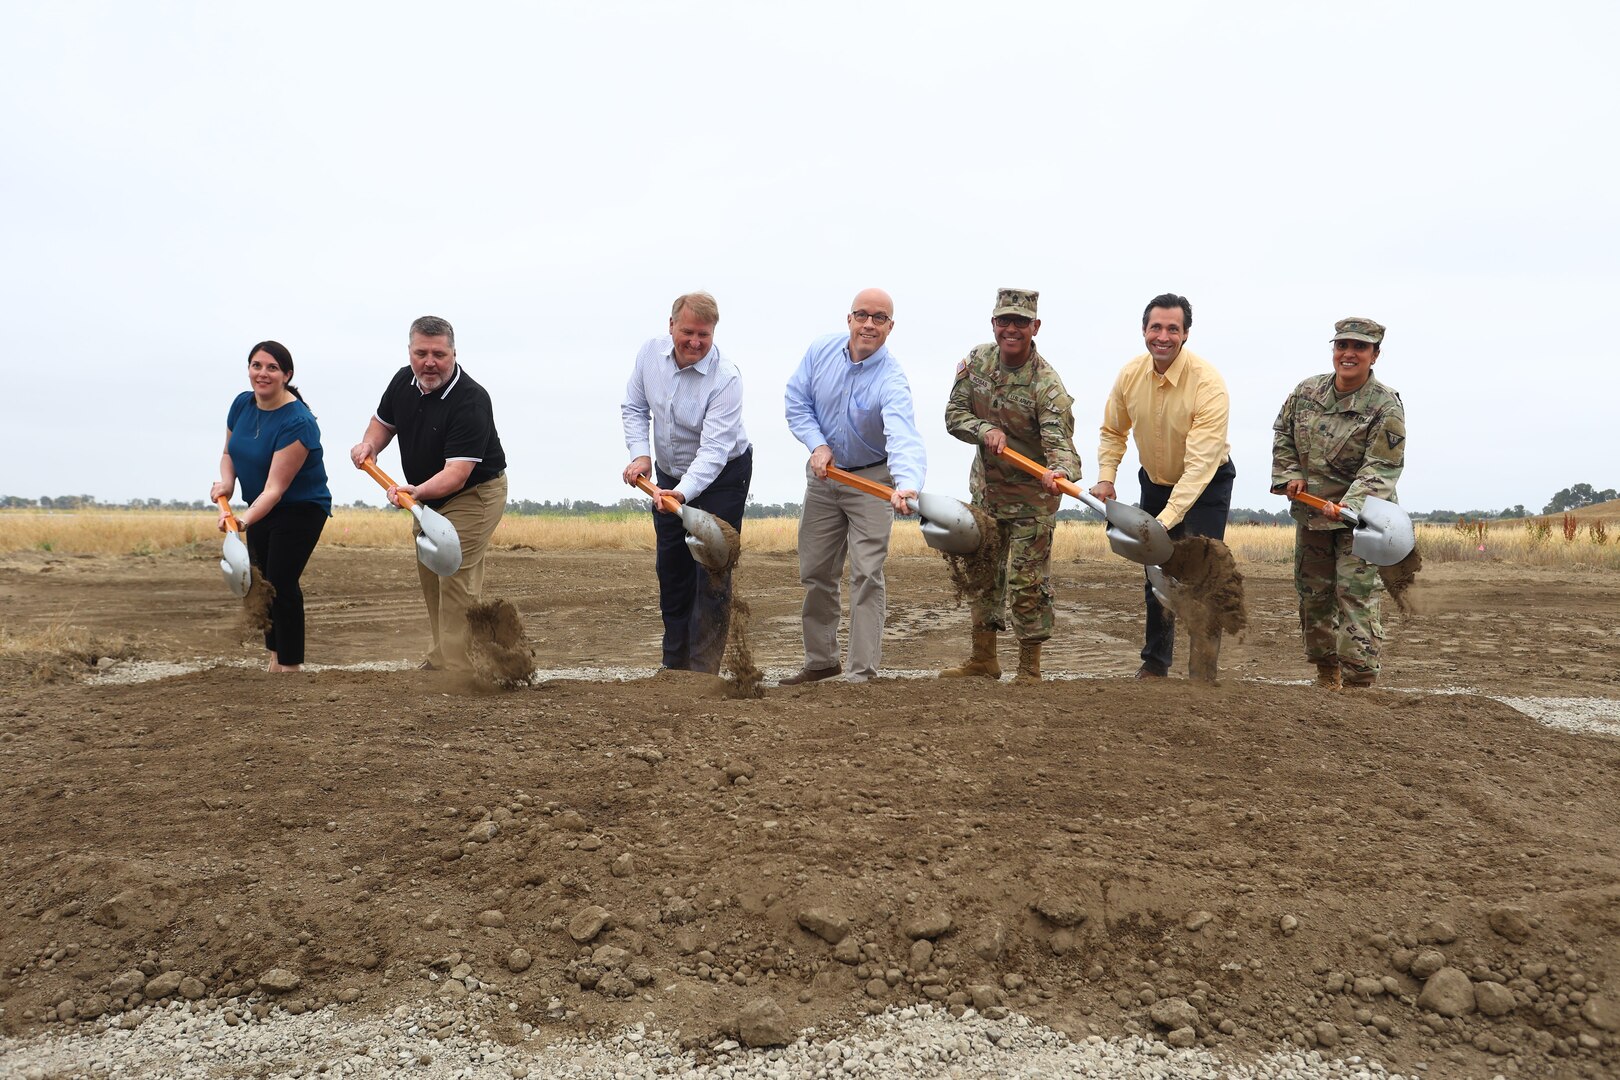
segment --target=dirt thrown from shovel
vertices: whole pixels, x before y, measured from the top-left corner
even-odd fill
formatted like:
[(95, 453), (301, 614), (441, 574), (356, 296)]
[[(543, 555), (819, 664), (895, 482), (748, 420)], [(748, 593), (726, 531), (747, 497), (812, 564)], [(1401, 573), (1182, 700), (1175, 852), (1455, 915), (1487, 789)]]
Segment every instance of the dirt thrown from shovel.
[(526, 637), (525, 627), (515, 607), (504, 598), (472, 605), (467, 611), (468, 630), (468, 656), (476, 677), (481, 683), (505, 689), (512, 689), (530, 685), (536, 666), (534, 652)]
[(1163, 571), (1177, 582), (1172, 599), (1173, 610), (1188, 630), (1194, 670), (1213, 680), (1215, 659), (1220, 633), (1237, 633), (1246, 628), (1247, 618), (1242, 575), (1237, 569), (1230, 549), (1219, 539), (1191, 536), (1176, 541), (1172, 555), (1162, 566)]
[(1392, 600), (1404, 615), (1414, 615), (1419, 613), (1420, 605), (1415, 591), (1416, 579), (1422, 568), (1422, 558), (1418, 548), (1414, 547), (1411, 553), (1397, 564), (1378, 567), (1380, 577)]
[(272, 628), (271, 613), (275, 592), (274, 586), (261, 573), (257, 566), (251, 568), (250, 587), (242, 602), (244, 632), (249, 634), (266, 632)]
[(713, 515), (726, 544), (726, 557), (724, 566), (718, 569), (709, 567), (711, 574), (728, 572), (737, 565), (740, 558), (741, 548), (740, 535), (736, 529), (717, 515)]
[[(730, 673), (726, 680), (727, 696), (738, 699), (763, 697), (764, 672), (755, 665), (748, 633), (752, 608), (740, 597), (729, 568), (722, 572), (708, 570), (711, 589), (718, 591), (729, 591), (727, 614), (727, 639), (722, 667)], [(734, 567), (740, 552), (740, 537), (729, 524), (721, 521), (733, 554), (731, 562)]]
[(971, 600), (990, 593), (995, 585), (1000, 561), (999, 533), (995, 519), (978, 506), (966, 504), (979, 532), (981, 540), (979, 547), (973, 552), (959, 555), (946, 552), (941, 553), (949, 570), (955, 605), (959, 607), (964, 600)]

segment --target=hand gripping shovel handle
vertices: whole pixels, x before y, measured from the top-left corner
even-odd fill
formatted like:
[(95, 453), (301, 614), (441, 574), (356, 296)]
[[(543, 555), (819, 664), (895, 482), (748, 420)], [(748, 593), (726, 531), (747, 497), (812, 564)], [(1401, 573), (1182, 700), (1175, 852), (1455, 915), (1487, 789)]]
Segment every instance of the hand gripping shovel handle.
[(888, 501), (892, 499), (893, 489), (870, 479), (864, 478), (833, 465), (828, 465), (827, 470), (827, 477), (862, 492)]
[(227, 496), (219, 496), (215, 501), (225, 515), (225, 523), (228, 532), (240, 534), (242, 530), (240, 523), (232, 511)]
[[(367, 457), (361, 464), (361, 468), (366, 472), (385, 489), (395, 486), (394, 481), (376, 465), (375, 460)], [(416, 505), (416, 501), (408, 492), (400, 491), (396, 493), (400, 506), (408, 509)]]
[(1300, 492), (1291, 498), (1320, 512), (1327, 513), (1336, 510), (1340, 519), (1353, 527), (1359, 524), (1359, 519), (1355, 512), (1331, 501), (1305, 492)]
[[(1106, 516), (1105, 504), (1067, 478), (1060, 477), (1055, 480), (1058, 488), (1065, 493), (1079, 500), (1093, 510)], [(1017, 467), (1035, 477), (1043, 477), (1048, 470), (1047, 467), (1008, 447), (1004, 447), (1000, 452), (1001, 456)]]
[[(657, 500), (657, 488), (645, 477), (636, 477), (635, 486), (649, 496)], [(674, 513), (679, 513), (681, 505), (679, 501), (671, 498), (664, 498), (665, 510)]]

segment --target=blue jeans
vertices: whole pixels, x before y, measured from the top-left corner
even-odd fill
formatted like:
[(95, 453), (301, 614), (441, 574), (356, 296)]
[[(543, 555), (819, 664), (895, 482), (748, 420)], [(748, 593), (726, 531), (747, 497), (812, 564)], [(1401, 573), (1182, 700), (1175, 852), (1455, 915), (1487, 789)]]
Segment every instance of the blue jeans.
[[(663, 622), (662, 667), (718, 674), (723, 659), (728, 632), (731, 591), (731, 571), (716, 578), (693, 558), (685, 542), (685, 531), (678, 514), (652, 512), (656, 537), (656, 562)], [(723, 519), (740, 533), (752, 475), (752, 447), (729, 462), (710, 486), (688, 504)], [(680, 479), (658, 469), (654, 470), (659, 487), (673, 489)]]
[[(1230, 459), (1218, 468), (1211, 480), (1179, 524), (1168, 533), (1176, 541), (1190, 535), (1224, 540), (1236, 468)], [(1173, 661), (1175, 623), (1173, 615), (1162, 608), (1153, 595), (1151, 583), (1145, 583), (1146, 623), (1145, 643), (1140, 655), (1145, 667), (1156, 674), (1168, 674)], [(1163, 512), (1174, 488), (1153, 483), (1144, 470), (1138, 470), (1141, 493), (1140, 508), (1153, 515)], [(1211, 631), (1218, 654), (1220, 629), (1214, 626)]]

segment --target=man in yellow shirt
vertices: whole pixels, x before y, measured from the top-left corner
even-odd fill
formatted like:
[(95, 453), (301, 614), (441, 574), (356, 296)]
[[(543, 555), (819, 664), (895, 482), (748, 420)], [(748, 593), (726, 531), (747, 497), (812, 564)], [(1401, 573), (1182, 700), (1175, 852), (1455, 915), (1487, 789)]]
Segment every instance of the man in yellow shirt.
[[(1143, 314), (1143, 334), (1148, 351), (1127, 362), (1116, 380), (1105, 407), (1098, 454), (1099, 481), (1090, 492), (1103, 501), (1117, 497), (1114, 482), (1125, 453), (1127, 435), (1132, 432), (1140, 463), (1141, 508), (1156, 516), (1175, 540), (1190, 535), (1224, 539), (1235, 472), (1227, 439), (1229, 400), (1225, 381), (1210, 363), (1183, 347), (1193, 320), (1188, 299), (1168, 292), (1150, 300)], [(1146, 584), (1146, 632), (1137, 679), (1167, 677), (1173, 659), (1174, 617), (1157, 603), (1150, 584)], [(1215, 681), (1219, 628), (1213, 629), (1217, 639), (1204, 667), (1195, 655), (1188, 671), (1192, 680)]]

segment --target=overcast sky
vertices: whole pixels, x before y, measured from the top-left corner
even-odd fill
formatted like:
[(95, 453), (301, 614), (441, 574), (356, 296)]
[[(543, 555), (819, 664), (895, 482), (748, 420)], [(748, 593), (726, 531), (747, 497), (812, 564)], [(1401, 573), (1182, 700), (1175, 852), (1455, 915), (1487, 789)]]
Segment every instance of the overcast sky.
[[(857, 290), (879, 285), (897, 300), (891, 347), (910, 377), (929, 454), (928, 490), (965, 496), (971, 449), (944, 434), (942, 415), (956, 361), (989, 336), (989, 310), (999, 285), (1040, 290), (1040, 346), (1076, 398), (1076, 445), (1093, 480), (1102, 403), (1121, 364), (1141, 351), (1140, 310), (1155, 293), (1182, 292), (1195, 306), (1189, 346), (1221, 369), (1231, 390), (1236, 506), (1281, 509), (1268, 489), (1271, 420), (1297, 380), (1327, 369), (1333, 321), (1363, 314), (1389, 327), (1376, 374), (1404, 397), (1410, 444), (1399, 498), (1413, 510), (1531, 507), (1574, 482), (1620, 487), (1612, 416), (1620, 386), (1612, 328), (1620, 282), (1617, 133), (1620, 129), (1620, 6), (1612, 3), (828, 3), (0, 3), (0, 202), (8, 398), (0, 431), (0, 494), (203, 498), (216, 475), (228, 404), (246, 383), (246, 348), (265, 337), (285, 342), (322, 430), (335, 499), (380, 502), (381, 491), (346, 461), (422, 313), (453, 322), (463, 366), (493, 393), (514, 498), (615, 500), (627, 494), (618, 404), (638, 345), (664, 331), (673, 296), (706, 288), (721, 304), (717, 343), (742, 368), (759, 501), (799, 500), (806, 452), (785, 429), (782, 387), (812, 338), (838, 330)], [(1134, 451), (1120, 493), (1136, 498)]]

